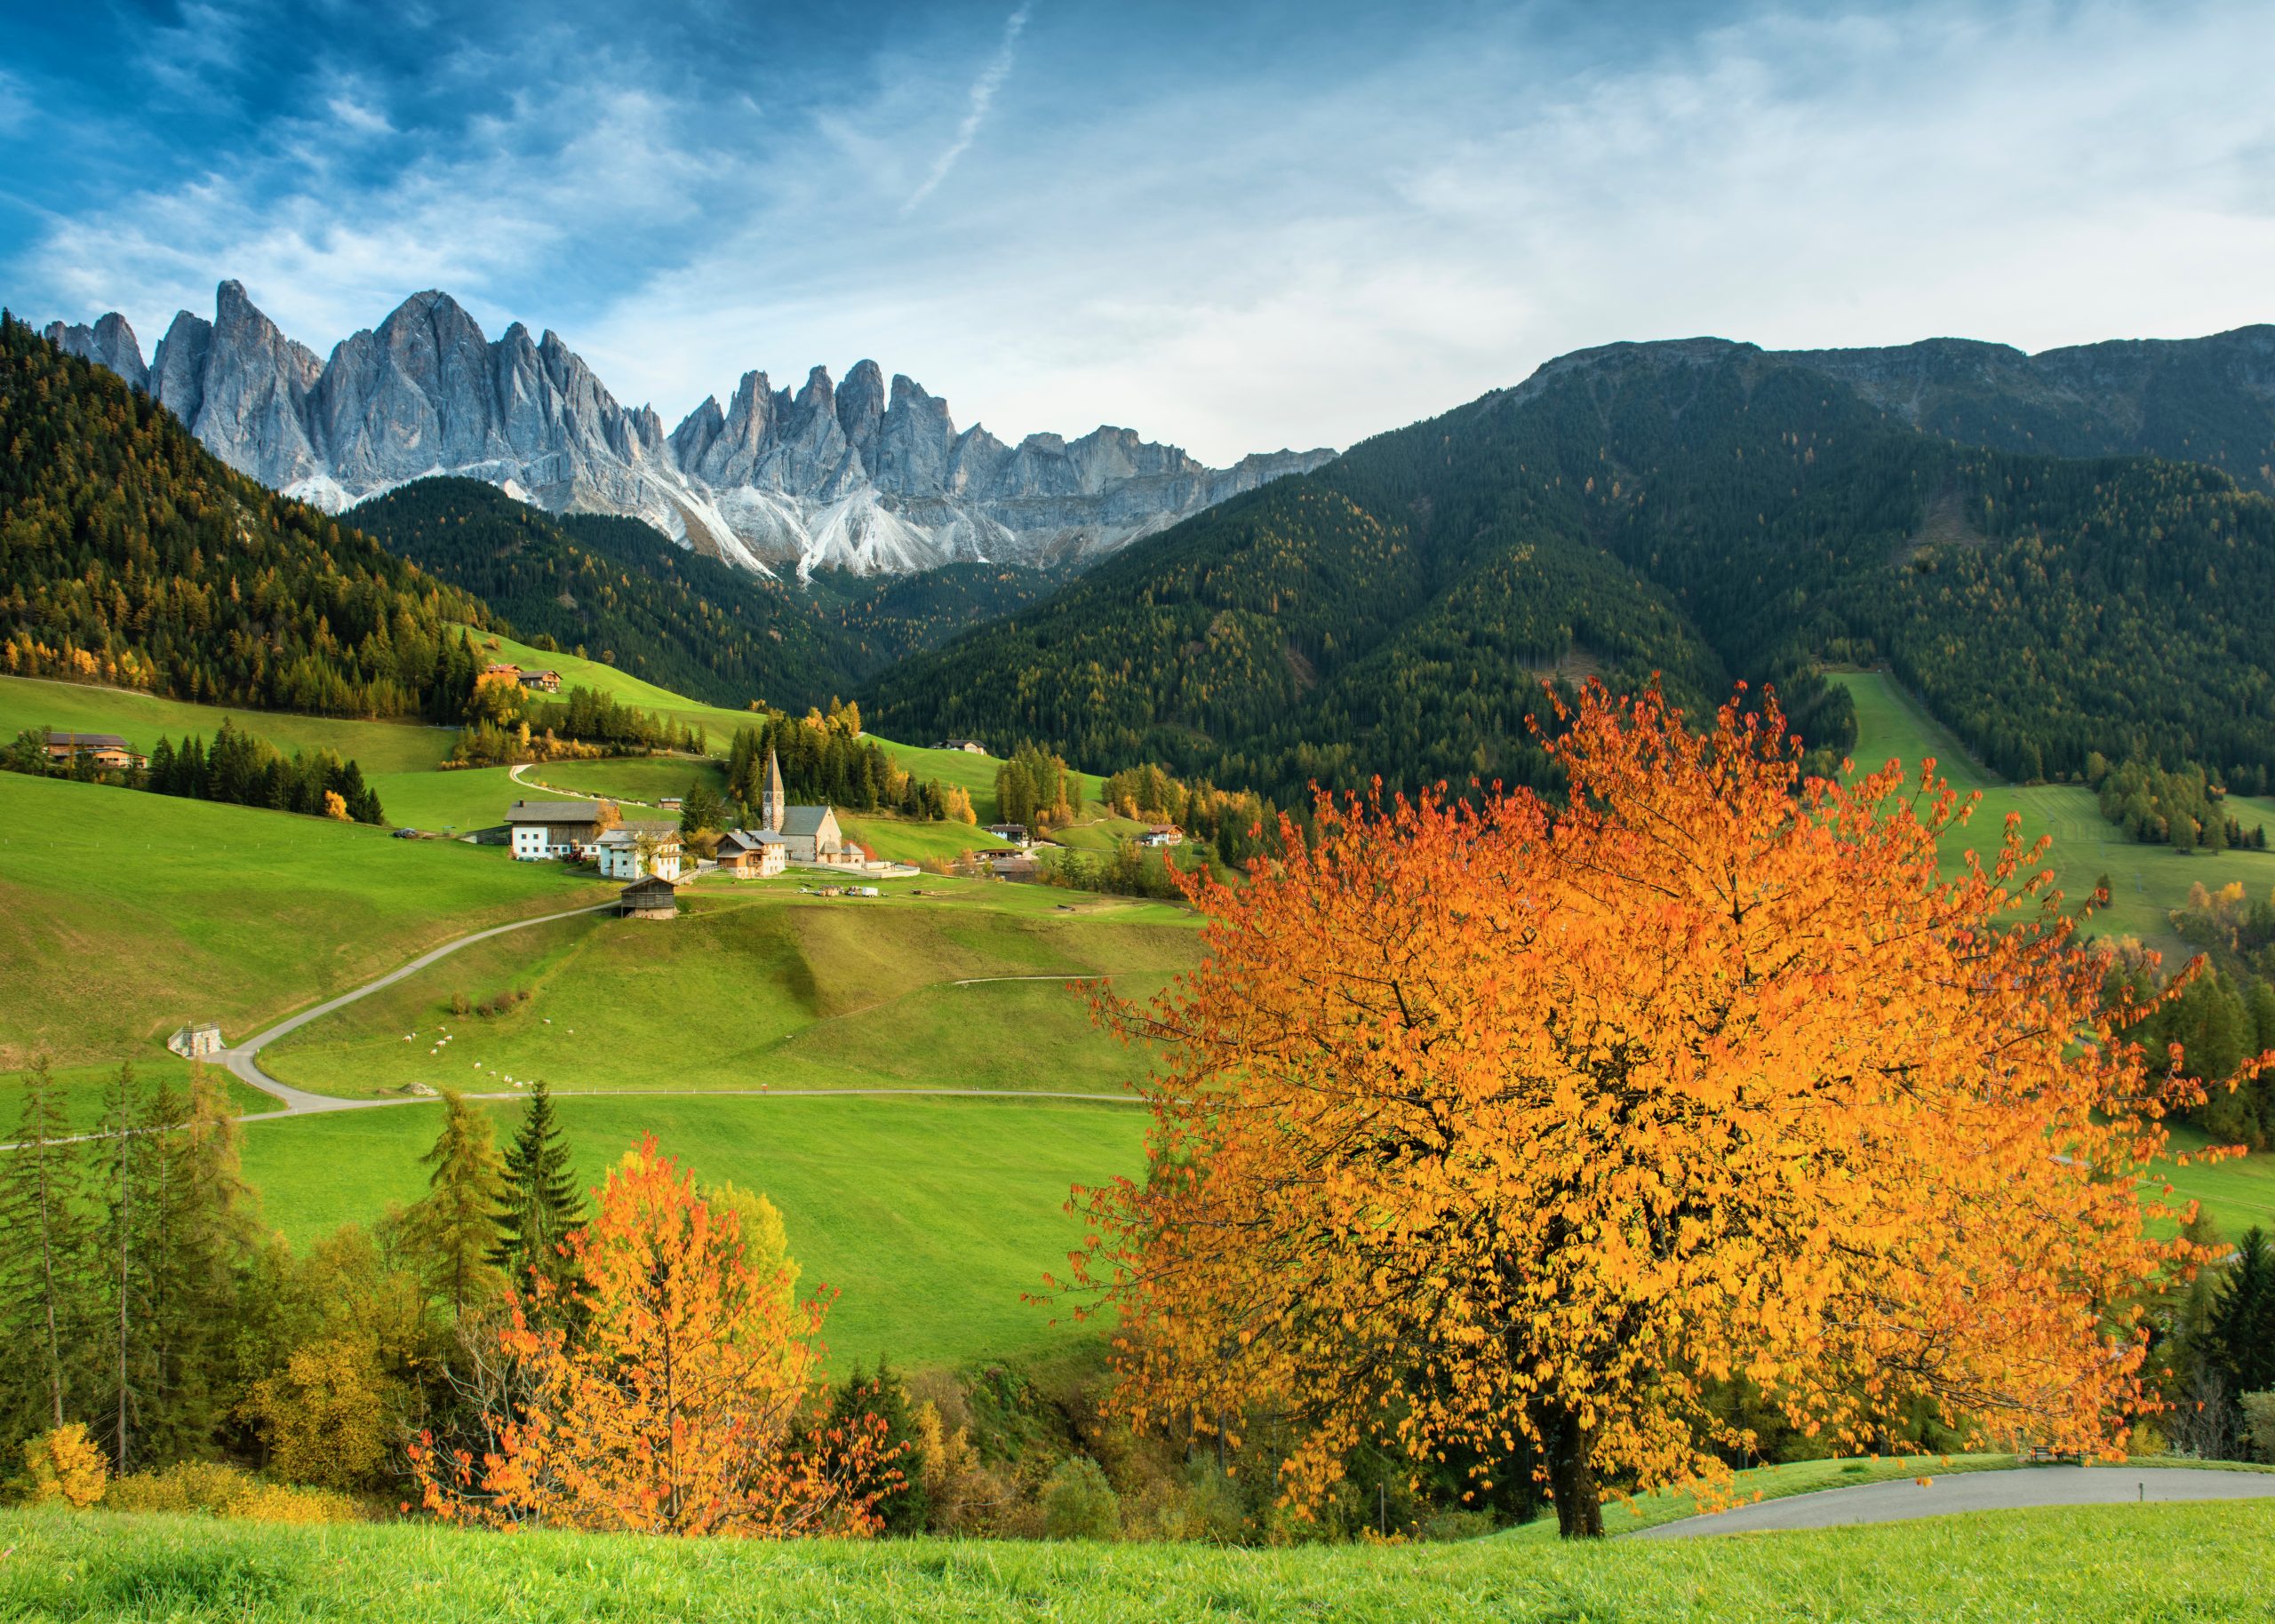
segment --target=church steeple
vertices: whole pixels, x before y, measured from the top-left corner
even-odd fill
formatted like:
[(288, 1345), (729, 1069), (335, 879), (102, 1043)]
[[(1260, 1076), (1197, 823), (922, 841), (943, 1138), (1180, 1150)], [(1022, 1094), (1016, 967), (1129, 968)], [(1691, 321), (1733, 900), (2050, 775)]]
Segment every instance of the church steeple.
[(776, 752), (770, 746), (766, 777), (760, 807), (762, 826), (770, 832), (781, 832), (785, 824), (786, 798)]

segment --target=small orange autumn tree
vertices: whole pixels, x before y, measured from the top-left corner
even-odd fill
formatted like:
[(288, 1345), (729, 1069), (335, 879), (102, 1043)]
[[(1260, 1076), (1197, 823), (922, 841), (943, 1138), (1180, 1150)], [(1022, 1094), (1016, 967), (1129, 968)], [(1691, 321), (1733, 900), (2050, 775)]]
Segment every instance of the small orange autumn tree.
[(709, 1206), (651, 1136), (608, 1174), (593, 1222), (568, 1238), (579, 1289), (575, 1314), (531, 1316), (515, 1300), (497, 1350), (517, 1367), (519, 1397), (483, 1422), (495, 1445), (481, 1456), (423, 1437), (410, 1452), (427, 1509), (444, 1517), (505, 1526), (535, 1522), (585, 1530), (778, 1537), (811, 1533), (871, 1534), (879, 1525), (874, 1502), (900, 1481), (877, 1416), (832, 1428), (819, 1402), (821, 1295), (797, 1305), (779, 1268), (762, 1278), (746, 1263), (735, 1211)]
[(2108, 1453), (2139, 1405), (2143, 1288), (2201, 1254), (2148, 1234), (2134, 1177), (2164, 1144), (2159, 1087), (2099, 999), (2103, 958), (2081, 950), (2010, 820), (1993, 866), (1939, 880), (1936, 838), (1964, 814), (1928, 764), (1909, 794), (1895, 765), (1854, 786), (1808, 780), (1776, 708), (1725, 705), (1701, 737), (1656, 692), (1617, 701), (1591, 683), (1550, 750), (1571, 783), (1569, 806), (1496, 790), (1478, 806), (1321, 799), (1313, 840), (1283, 820), (1284, 870), (1233, 892), (1198, 872), (1183, 883), (1209, 919), (1205, 961), (1150, 1006), (1101, 1005), (1122, 1033), (1161, 1043), (1167, 1064), (1142, 1087), (1154, 1114), (1148, 1177), (1075, 1192), (1092, 1232), (1067, 1281), (1119, 1309), (1117, 1404), (1138, 1427), (1195, 1426), (1273, 1406), (1303, 1429), (1281, 1480), (1291, 1504), (1314, 1503), (1361, 1439), (1389, 1437), (1418, 1464), (1454, 1448), (1530, 1463), (1569, 1536), (1601, 1533), (1600, 1485), (1728, 1485), (1716, 1452), (1753, 1442), (1708, 1403), (1713, 1386), (1744, 1381), (1806, 1432), (1861, 1447), (1925, 1409), (1950, 1426)]

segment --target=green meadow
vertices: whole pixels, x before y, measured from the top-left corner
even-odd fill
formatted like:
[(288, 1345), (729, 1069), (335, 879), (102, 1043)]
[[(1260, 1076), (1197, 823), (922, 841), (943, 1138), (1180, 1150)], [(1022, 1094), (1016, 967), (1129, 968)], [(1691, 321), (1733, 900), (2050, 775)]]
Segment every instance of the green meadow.
[[(1081, 1239), (1079, 1225), (1062, 1210), (1073, 1182), (1096, 1183), (1142, 1170), (1145, 1114), (1130, 1107), (1050, 1101), (782, 1097), (773, 1099), (667, 1097), (563, 1099), (559, 1111), (584, 1188), (598, 1187), (610, 1166), (646, 1134), (706, 1183), (730, 1181), (766, 1193), (780, 1208), (805, 1289), (824, 1284), (840, 1294), (823, 1334), (836, 1369), (885, 1356), (916, 1368), (1037, 1353), (1089, 1335), (1058, 1310), (1024, 1302)], [(424, 1192), (425, 1170), (419, 1164), (442, 1118), (433, 1108), (406, 1105), (249, 1124), (244, 1130), (243, 1166), (262, 1196), (264, 1220), (299, 1246), (346, 1222), (368, 1223)], [(484, 1102), (503, 1140), (518, 1122), (522, 1107), (512, 1102)]]
[[(1953, 735), (1936, 722), (1883, 672), (1832, 673), (1832, 680), (1848, 688), (1857, 710), (1860, 738), (1852, 758), (1858, 771), (1876, 770), (1893, 757), (1915, 776), (1922, 760), (1930, 757), (1962, 798), (1978, 791), (1982, 798), (1970, 820), (1945, 840), (1946, 868), (1956, 869), (1969, 848), (1989, 862), (2000, 842), (2008, 814), (2016, 814), (2025, 843), (2050, 835), (2049, 864), (2071, 904), (2081, 904), (2104, 874), (2111, 882), (2111, 904), (2095, 914), (2091, 928), (2097, 934), (2136, 936), (2176, 965), (2191, 952), (2171, 929), (2167, 915), (2184, 902), (2191, 885), (2201, 882), (2210, 891), (2238, 880), (2255, 897), (2275, 888), (2275, 851), (2179, 854), (2167, 846), (2135, 843), (2101, 816), (2094, 792), (2081, 784), (2007, 785), (1974, 761)], [(2245, 828), (2264, 823), (2275, 835), (2275, 802), (2235, 795), (2227, 804)]]
[(0, 1070), (17, 1070), (42, 1053), (60, 1066), (160, 1056), (164, 1036), (184, 1023), (214, 1020), (233, 1043), (298, 1008), (347, 991), (445, 941), (485, 926), (587, 905), (612, 895), (612, 888), (549, 864), (515, 864), (501, 851), (449, 841), (394, 840), (387, 831), (278, 812), (158, 796), (108, 786), (0, 774), (0, 962), (9, 966), (9, 996), (0, 1012)]
[(597, 1619), (959, 1621), (1035, 1620), (1058, 1624), (1302, 1620), (1342, 1624), (1423, 1619), (1461, 1624), (1749, 1624), (1762, 1620), (1944, 1621), (1947, 1624), (2161, 1624), (2265, 1621), (2275, 1581), (2275, 1501), (2024, 1510), (1760, 1537), (1583, 1546), (1493, 1539), (1457, 1544), (1276, 1548), (946, 1540), (741, 1542), (535, 1532), (483, 1535), (427, 1524), (304, 1528), (145, 1516), (0, 1513), (0, 1538), (15, 1554), (0, 1567), (0, 1614), (29, 1620), (348, 1620), (381, 1624), (536, 1624)]
[[(414, 1084), (493, 1090), (541, 1078), (560, 1092), (851, 1088), (931, 1088), (1120, 1094), (1144, 1058), (1092, 1026), (1085, 998), (1066, 990), (1066, 977), (1110, 976), (1123, 993), (1146, 996), (1198, 956), (1192, 916), (1167, 906), (1085, 898), (1062, 911), (1037, 888), (935, 879), (885, 883), (879, 899), (809, 896), (798, 871), (767, 881), (706, 880), (668, 923), (582, 915), (480, 943), (290, 1035), (263, 1053), (263, 1065), (282, 1082), (349, 1098), (403, 1095)], [(479, 1006), (516, 991), (530, 995), (495, 1014), (452, 1015), (457, 999)]]

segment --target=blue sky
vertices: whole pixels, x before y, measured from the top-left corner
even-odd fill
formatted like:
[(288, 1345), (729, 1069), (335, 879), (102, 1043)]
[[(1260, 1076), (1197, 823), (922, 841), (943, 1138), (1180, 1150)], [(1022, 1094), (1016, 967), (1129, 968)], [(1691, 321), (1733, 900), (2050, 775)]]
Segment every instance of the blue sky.
[(1880, 343), (1952, 333), (2039, 347), (2114, 336), (2183, 336), (2275, 318), (2275, 6), (2239, 3), (1801, 5), (1191, 4), (1042, 0), (913, 5), (709, 0), (705, 4), (59, 4), (0, 3), (0, 299), (36, 321), (124, 310), (149, 349), (177, 306), (210, 313), (213, 283), (235, 275), (288, 331), (321, 352), (424, 286), (450, 290), (495, 334), (513, 319), (560, 330), (626, 402), (651, 401), (669, 423), (754, 366), (782, 382), (872, 355), (1004, 435), (1122, 423), (1221, 462), (1253, 449), (1347, 443), (1520, 378), (1553, 354), (1610, 340), (1712, 333), (1781, 346)]

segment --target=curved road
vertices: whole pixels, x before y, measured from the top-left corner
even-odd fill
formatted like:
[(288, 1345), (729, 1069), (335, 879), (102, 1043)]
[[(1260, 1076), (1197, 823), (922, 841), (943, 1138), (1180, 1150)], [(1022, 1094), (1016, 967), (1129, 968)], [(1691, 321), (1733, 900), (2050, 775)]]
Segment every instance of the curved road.
[(2275, 1498), (2275, 1474), (2175, 1468), (2052, 1466), (1934, 1476), (1925, 1486), (1909, 1478), (1800, 1494), (1669, 1523), (1624, 1536), (1636, 1540), (1677, 1539), (1880, 1523), (1996, 1509), (2064, 1506)]
[[(265, 1047), (312, 1022), (402, 980), (467, 945), (507, 933), (585, 914), (614, 911), (618, 904), (611, 902), (514, 922), (475, 933), (443, 944), (371, 983), (287, 1018), (215, 1057), (243, 1082), (283, 1102), (281, 1110), (246, 1114), (239, 1120), (250, 1122), (321, 1113), (428, 1103), (437, 1096), (419, 1095), (372, 1099), (350, 1099), (310, 1093), (279, 1081), (259, 1066), (257, 1056)], [(1058, 1100), (1130, 1105), (1143, 1103), (1131, 1095), (1036, 1090), (924, 1088), (823, 1089), (740, 1089), (639, 1090), (556, 1090), (555, 1097), (710, 1096), (722, 1097), (954, 1097)], [(516, 1092), (467, 1094), (474, 1099), (525, 1098)], [(1052, 977), (978, 978), (984, 980), (1062, 979)]]

